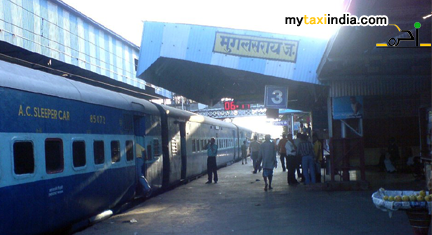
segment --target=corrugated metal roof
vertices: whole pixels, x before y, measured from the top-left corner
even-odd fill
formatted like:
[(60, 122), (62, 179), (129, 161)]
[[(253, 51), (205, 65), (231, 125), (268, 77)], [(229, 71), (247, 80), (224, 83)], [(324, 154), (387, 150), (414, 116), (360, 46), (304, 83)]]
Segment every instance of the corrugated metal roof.
[[(0, 40), (35, 53), (55, 59), (110, 78), (143, 90), (146, 90), (146, 83), (141, 79), (136, 78), (135, 61), (138, 57), (139, 47), (60, 0), (17, 1), (5, 0), (0, 2)], [(170, 93), (163, 89), (156, 89), (156, 93), (171, 97)]]
[(139, 50), (139, 47), (130, 41), (101, 24), (95, 21), (91, 18), (77, 10), (71, 6), (60, 0), (55, 0), (57, 3), (67, 10), (72, 12), (77, 15), (81, 18), (98, 27), (99, 28), (103, 29), (104, 31), (108, 32), (117, 38), (126, 43), (130, 46), (137, 50)]

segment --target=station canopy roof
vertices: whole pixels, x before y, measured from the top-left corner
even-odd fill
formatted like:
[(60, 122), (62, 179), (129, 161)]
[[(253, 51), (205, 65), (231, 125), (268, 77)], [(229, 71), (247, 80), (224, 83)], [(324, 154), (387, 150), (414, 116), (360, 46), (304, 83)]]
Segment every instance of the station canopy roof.
[[(425, 0), (412, 1), (408, 0), (351, 0), (347, 11), (352, 15), (361, 16), (383, 15), (388, 17), (388, 26), (371, 26), (341, 27), (336, 35), (331, 39), (317, 71), (320, 81), (349, 80), (369, 80), (374, 81), (409, 80), (413, 82), (421, 79), (431, 81), (431, 47), (416, 46), (416, 40), (420, 44), (431, 43), (431, 25), (432, 17), (426, 17), (432, 13), (431, 0)], [(388, 44), (390, 39), (409, 38), (409, 33), (404, 31), (410, 31), (415, 38), (411, 41), (401, 41), (397, 47), (388, 46), (384, 47), (375, 46), (378, 44)], [(419, 22), (421, 26), (416, 36), (415, 22)]]
[(325, 97), (327, 87), (323, 86), (318, 79), (316, 72), (327, 45), (328, 39), (315, 38), (224, 28), (183, 24), (155, 22), (145, 22), (143, 32), (137, 72), (137, 76), (154, 85), (164, 88), (201, 103), (209, 105), (215, 104), (224, 97), (235, 98), (233, 100), (254, 103), (264, 103), (265, 85), (275, 85), (288, 88), (288, 108), (307, 111), (311, 109), (311, 105), (318, 99)]

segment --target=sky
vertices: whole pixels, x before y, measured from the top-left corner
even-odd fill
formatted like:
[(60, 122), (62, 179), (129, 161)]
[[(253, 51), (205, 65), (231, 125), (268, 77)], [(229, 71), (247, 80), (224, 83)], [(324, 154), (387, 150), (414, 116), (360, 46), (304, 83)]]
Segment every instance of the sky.
[(119, 1), (109, 0), (62, 0), (67, 4), (135, 44), (140, 46), (143, 26), (143, 21), (152, 21), (174, 23), (182, 23), (259, 31), (291, 35), (300, 35), (323, 38), (328, 38), (338, 29), (329, 25), (306, 25), (298, 26), (285, 24), (285, 17), (298, 16), (313, 16), (320, 17), (330, 13), (334, 15), (342, 13), (342, 0), (272, 0), (217, 0), (213, 1), (199, 0), (123, 0)]
[[(339, 15), (343, 13), (342, 0), (224, 0), (216, 0), (212, 1), (200, 0), (123, 0), (119, 1), (109, 0), (62, 0), (67, 4), (126, 39), (140, 47), (144, 21), (151, 21), (173, 23), (181, 23), (258, 31), (289, 35), (297, 35), (322, 38), (329, 38), (338, 29), (329, 25), (306, 25), (298, 26), (285, 24), (285, 17), (300, 17), (306, 15), (310, 17), (322, 17), (326, 14)], [(280, 137), (282, 130), (281, 126), (274, 126), (264, 117), (252, 117), (250, 118), (237, 118), (232, 122), (260, 133), (271, 134), (273, 138)]]

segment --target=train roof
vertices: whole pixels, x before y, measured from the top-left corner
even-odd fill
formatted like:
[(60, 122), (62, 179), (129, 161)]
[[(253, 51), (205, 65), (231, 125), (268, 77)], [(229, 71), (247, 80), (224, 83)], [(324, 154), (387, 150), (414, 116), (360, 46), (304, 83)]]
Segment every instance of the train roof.
[(181, 120), (195, 122), (202, 123), (206, 123), (212, 125), (224, 127), (234, 128), (236, 127), (234, 124), (215, 119), (208, 117), (200, 115), (187, 111), (163, 105), (160, 105), (166, 112), (168, 116), (173, 117), (175, 117)]
[(80, 82), (71, 80), (63, 77), (51, 74), (3, 61), (0, 60), (0, 87), (4, 87), (41, 94), (88, 103), (133, 111), (140, 113), (159, 114), (158, 109), (149, 101), (97, 87)]
[(236, 127), (240, 130), (246, 131), (253, 132), (253, 131), (245, 127), (234, 124), (236, 126), (238, 126)]

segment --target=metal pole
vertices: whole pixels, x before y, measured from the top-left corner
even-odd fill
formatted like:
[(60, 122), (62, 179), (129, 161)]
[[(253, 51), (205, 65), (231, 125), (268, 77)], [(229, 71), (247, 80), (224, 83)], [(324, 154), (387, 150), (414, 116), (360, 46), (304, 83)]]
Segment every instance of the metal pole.
[(332, 138), (333, 136), (333, 127), (332, 129), (333, 124), (332, 109), (332, 104), (331, 99), (333, 98), (329, 97), (327, 99), (327, 108), (328, 124), (328, 130), (329, 138)]
[(291, 114), (291, 133), (294, 137), (294, 116), (295, 115)]
[(346, 127), (344, 122), (342, 120), (341, 123), (341, 136), (342, 138), (346, 138)]

